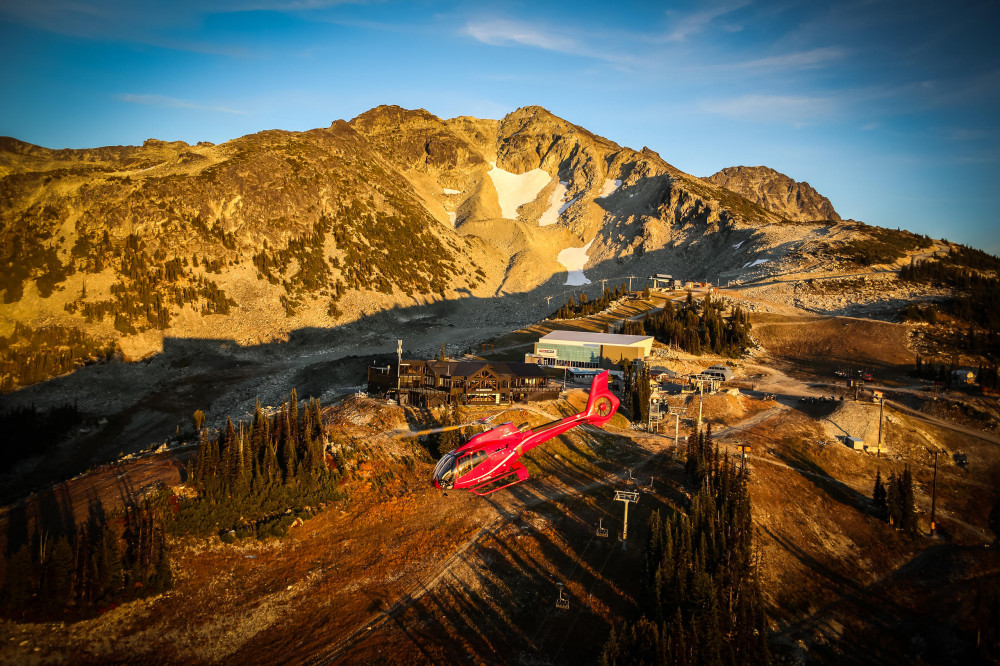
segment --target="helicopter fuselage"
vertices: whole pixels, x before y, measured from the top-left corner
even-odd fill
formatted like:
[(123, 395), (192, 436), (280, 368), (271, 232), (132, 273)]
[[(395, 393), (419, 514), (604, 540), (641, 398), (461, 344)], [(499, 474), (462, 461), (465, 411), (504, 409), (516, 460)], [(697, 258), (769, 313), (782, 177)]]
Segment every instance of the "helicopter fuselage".
[(601, 426), (608, 422), (619, 406), (619, 399), (608, 390), (608, 373), (604, 372), (594, 377), (586, 409), (579, 413), (529, 430), (526, 423), (519, 427), (510, 422), (501, 424), (469, 439), (466, 443), (444, 455), (438, 462), (433, 475), (434, 485), (441, 489), (463, 489), (484, 495), (526, 480), (530, 474), (519, 459), (528, 450), (585, 423)]

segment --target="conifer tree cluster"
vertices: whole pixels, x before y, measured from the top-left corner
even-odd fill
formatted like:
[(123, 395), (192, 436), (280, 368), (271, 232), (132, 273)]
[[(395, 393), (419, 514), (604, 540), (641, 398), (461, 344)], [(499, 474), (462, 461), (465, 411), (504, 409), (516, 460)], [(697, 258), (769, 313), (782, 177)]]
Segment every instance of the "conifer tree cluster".
[[(915, 364), (915, 371), (910, 374), (913, 376), (939, 382), (944, 385), (951, 386), (955, 380), (954, 371), (963, 369), (953, 363), (937, 363), (927, 362), (918, 354)], [(982, 388), (997, 388), (996, 366), (988, 363), (980, 363), (976, 381)], [(965, 380), (961, 378), (960, 383), (964, 384)]]
[(618, 288), (612, 289), (605, 288), (603, 293), (598, 299), (590, 301), (584, 292), (579, 295), (579, 302), (575, 301), (572, 294), (568, 300), (555, 314), (553, 318), (558, 319), (570, 319), (580, 317), (586, 317), (601, 312), (627, 293), (627, 286), (623, 282)]
[(878, 517), (887, 521), (898, 530), (908, 534), (915, 534), (918, 529), (914, 500), (912, 476), (908, 465), (901, 474), (891, 473), (887, 483), (883, 483), (880, 471), (877, 471), (873, 492), (873, 504)]
[[(14, 206), (6, 207), (4, 224), (0, 226), (0, 265), (3, 269), (0, 273), (0, 289), (3, 293), (3, 304), (15, 303), (22, 298), (26, 281), (34, 277), (40, 294), (44, 299), (51, 295), (56, 285), (75, 272), (73, 264), (65, 265), (60, 261), (58, 243), (48, 241), (58, 236), (58, 223), (66, 211), (59, 206), (39, 203), (34, 203), (17, 218), (10, 219), (6, 214)], [(11, 181), (18, 176), (8, 175), (4, 180), (3, 193), (9, 197)], [(5, 203), (14, 201), (5, 197)]]
[(865, 266), (882, 263), (890, 263), (905, 256), (905, 252), (920, 248), (930, 248), (933, 243), (927, 235), (918, 235), (911, 232), (871, 226), (859, 223), (856, 230), (863, 232), (865, 236), (857, 237), (843, 245), (839, 250), (850, 260)]
[(648, 315), (641, 321), (625, 320), (619, 332), (623, 334), (651, 335), (657, 340), (665, 344), (678, 346), (686, 352), (699, 355), (706, 352), (733, 357), (741, 355), (751, 344), (750, 332), (751, 326), (748, 315), (738, 306), (732, 307), (729, 317), (724, 317), (724, 305), (707, 293), (699, 306), (690, 292), (685, 305), (677, 306), (668, 300), (661, 311)]
[(11, 549), (1, 566), (0, 593), (4, 615), (11, 618), (35, 620), (56, 620), (90, 615), (103, 608), (168, 589), (173, 585), (161, 511), (148, 499), (140, 502), (130, 501), (119, 516), (107, 516), (99, 503), (92, 504), (89, 520), (54, 534), (36, 526), (30, 537), (16, 549)]
[(53, 407), (46, 411), (40, 411), (33, 404), (27, 407), (14, 407), (0, 414), (0, 430), (3, 434), (3, 438), (0, 442), (0, 468), (9, 469), (17, 461), (34, 456), (42, 455), (54, 449), (66, 432), (82, 420), (76, 405), (68, 404)]
[(201, 429), (197, 453), (187, 464), (187, 482), (199, 492), (197, 498), (180, 500), (172, 527), (179, 532), (204, 533), (216, 532), (225, 536), (232, 531), (236, 537), (283, 535), (297, 515), (307, 514), (322, 502), (337, 498), (337, 488), (340, 477), (327, 463), (319, 400), (309, 399), (301, 409), (294, 389), (290, 397), (273, 415), (267, 415), (258, 403), (252, 421), (235, 425), (229, 418), (223, 431), (211, 433)]
[(37, 329), (18, 322), (9, 336), (0, 336), (0, 393), (9, 392), (71, 371), (91, 361), (111, 359), (116, 350), (116, 346), (91, 338), (77, 328), (54, 326)]
[(755, 567), (750, 499), (745, 476), (727, 456), (720, 458), (717, 447), (712, 445), (710, 432), (698, 437), (688, 451), (687, 469), (698, 488), (687, 515), (678, 512), (665, 517), (655, 510), (649, 520), (650, 535), (645, 554), (646, 593), (641, 601), (641, 619), (612, 630), (601, 659), (604, 665), (645, 664), (690, 664), (737, 665), (769, 663), (766, 620)]
[(993, 364), (980, 364), (976, 382), (981, 388), (995, 391), (1000, 389), (1000, 374), (997, 365)]
[(1000, 349), (996, 335), (1000, 330), (1000, 277), (996, 274), (1000, 269), (1000, 259), (983, 252), (957, 246), (953, 246), (944, 258), (917, 261), (900, 269), (899, 280), (928, 284), (946, 285), (961, 293), (957, 296), (938, 305), (941, 310), (967, 321), (972, 322), (985, 329), (986, 340), (978, 341), (980, 347), (986, 346), (995, 355)]
[[(97, 301), (86, 301), (85, 283), (79, 299), (66, 303), (66, 310), (72, 312), (80, 311), (88, 323), (98, 322), (113, 314), (115, 328), (125, 336), (152, 328), (167, 329), (175, 313), (171, 313), (170, 306), (199, 305), (201, 314), (228, 314), (236, 304), (213, 280), (188, 270), (187, 257), (174, 257), (168, 260), (166, 252), (161, 246), (150, 255), (144, 240), (135, 234), (130, 234), (125, 240), (123, 247), (107, 251), (117, 259), (118, 281), (111, 286), (111, 298)], [(207, 271), (220, 272), (226, 261), (218, 258), (210, 260), (206, 256), (202, 262)], [(193, 257), (194, 268), (198, 267), (197, 255)]]
[(634, 389), (631, 393), (632, 403), (632, 407), (631, 411), (634, 419), (641, 423), (645, 423), (649, 415), (650, 398), (652, 393), (650, 368), (648, 363), (642, 363), (633, 365), (634, 383)]

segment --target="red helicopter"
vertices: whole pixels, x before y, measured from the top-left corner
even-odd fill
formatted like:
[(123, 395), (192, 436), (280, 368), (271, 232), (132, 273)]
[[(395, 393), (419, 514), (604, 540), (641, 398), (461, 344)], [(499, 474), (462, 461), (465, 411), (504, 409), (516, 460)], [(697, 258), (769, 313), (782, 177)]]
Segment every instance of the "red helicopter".
[(527, 422), (516, 428), (509, 421), (472, 437), (466, 443), (444, 455), (436, 465), (433, 476), (434, 485), (439, 489), (469, 490), (478, 495), (485, 495), (529, 479), (529, 472), (519, 460), (520, 456), (532, 448), (575, 427), (586, 423), (601, 426), (608, 422), (619, 407), (620, 400), (608, 390), (609, 373), (605, 371), (594, 378), (586, 408), (580, 413), (529, 430)]

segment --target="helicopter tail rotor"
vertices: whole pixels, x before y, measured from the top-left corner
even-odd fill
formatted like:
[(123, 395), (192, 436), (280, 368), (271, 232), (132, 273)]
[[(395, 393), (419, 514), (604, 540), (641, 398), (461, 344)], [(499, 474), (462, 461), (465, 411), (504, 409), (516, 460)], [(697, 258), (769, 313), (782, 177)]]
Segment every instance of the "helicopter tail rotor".
[(609, 372), (605, 371), (594, 377), (591, 388), (587, 405), (583, 413), (587, 422), (596, 425), (602, 425), (608, 422), (617, 410), (620, 404), (619, 399), (608, 389)]

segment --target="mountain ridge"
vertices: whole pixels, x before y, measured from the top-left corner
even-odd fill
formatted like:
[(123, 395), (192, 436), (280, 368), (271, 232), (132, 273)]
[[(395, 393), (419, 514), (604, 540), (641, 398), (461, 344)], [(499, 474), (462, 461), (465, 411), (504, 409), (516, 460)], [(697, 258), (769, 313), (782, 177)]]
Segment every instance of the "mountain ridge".
[[(16, 323), (78, 327), (96, 336), (119, 340), (128, 359), (157, 352), (164, 337), (230, 337), (244, 344), (284, 338), (295, 328), (336, 326), (393, 308), (520, 295), (503, 315), (511, 325), (544, 315), (539, 295), (566, 294), (562, 250), (587, 248), (582, 267), (590, 281), (658, 272), (725, 279), (780, 270), (782, 261), (830, 255), (831, 244), (850, 238), (858, 229), (824, 223), (789, 228), (771, 200), (753, 201), (736, 191), (680, 171), (652, 150), (623, 147), (536, 106), (523, 107), (498, 120), (458, 117), (444, 120), (424, 110), (381, 105), (350, 119), (306, 131), (267, 130), (221, 143), (148, 140), (142, 145), (55, 150), (0, 137), (0, 264), (8, 267), (0, 282), (4, 302), (0, 328), (9, 332)], [(504, 204), (517, 212), (504, 218)]]

